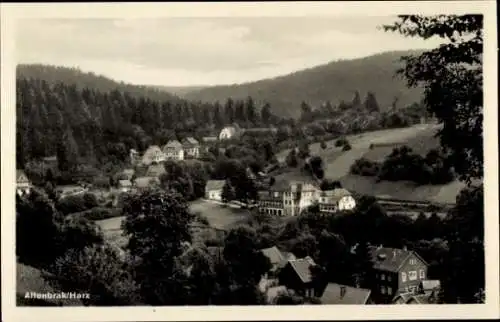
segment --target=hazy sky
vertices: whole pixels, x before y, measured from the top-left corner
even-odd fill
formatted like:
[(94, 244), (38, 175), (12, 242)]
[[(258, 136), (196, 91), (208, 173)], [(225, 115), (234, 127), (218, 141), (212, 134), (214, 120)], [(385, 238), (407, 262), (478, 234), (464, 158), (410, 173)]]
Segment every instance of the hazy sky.
[(21, 20), (17, 27), (16, 43), (18, 63), (42, 63), (67, 66), (76, 66), (85, 71), (90, 71), (130, 83), (180, 86), (189, 85), (208, 85), (238, 83), (276, 76), (336, 60), (361, 57), (385, 51), (435, 47), (440, 40), (425, 40), (404, 37), (396, 33), (383, 32), (376, 27), (395, 21), (393, 17), (286, 17), (280, 18), (260, 17), (212, 18), (173, 18), (122, 20), (102, 19), (55, 19)]

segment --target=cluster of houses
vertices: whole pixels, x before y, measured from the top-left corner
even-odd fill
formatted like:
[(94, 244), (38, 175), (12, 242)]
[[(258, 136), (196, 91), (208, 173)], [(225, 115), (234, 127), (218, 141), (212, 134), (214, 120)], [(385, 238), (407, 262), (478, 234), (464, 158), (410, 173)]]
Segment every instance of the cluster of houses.
[[(319, 211), (326, 214), (346, 210), (351, 210), (355, 208), (356, 202), (354, 198), (348, 190), (341, 188), (337, 188), (330, 190), (322, 191), (316, 184), (305, 182), (277, 181), (267, 189), (258, 191), (258, 197), (257, 204), (259, 212), (271, 215), (280, 216), (296, 216), (309, 207), (315, 205), (319, 206)], [(225, 182), (224, 180), (209, 180), (206, 185), (205, 198), (211, 200), (222, 201), (222, 192)]]
[(139, 165), (137, 164), (148, 165), (155, 164), (163, 162), (167, 160), (174, 160), (178, 161), (188, 159), (195, 159), (200, 157), (200, 143), (192, 137), (188, 137), (181, 141), (176, 140), (172, 140), (168, 142), (162, 147), (155, 145), (150, 146), (141, 156), (135, 149), (130, 150), (130, 157), (132, 165)]
[(283, 293), (300, 295), (305, 298), (319, 298), (322, 304), (421, 304), (429, 304), (435, 299), (440, 288), (440, 281), (427, 279), (428, 264), (416, 252), (405, 249), (398, 249), (379, 246), (370, 248), (372, 268), (368, 273), (369, 279), (369, 286), (365, 288), (321, 281), (317, 281), (313, 272), (316, 263), (311, 257), (297, 258), (292, 254), (280, 251), (276, 246), (260, 250), (271, 261), (272, 269), (264, 276), (259, 284), (259, 288), (266, 294), (269, 303), (274, 304), (278, 295)]
[[(427, 278), (428, 263), (415, 252), (404, 249), (398, 249), (379, 246), (370, 246), (370, 252), (372, 267), (369, 273), (369, 284), (364, 288), (321, 280), (313, 271), (317, 264), (311, 257), (297, 258), (293, 253), (281, 251), (277, 246), (269, 247), (259, 251), (270, 260), (271, 266), (270, 270), (264, 274), (257, 286), (264, 293), (269, 304), (276, 304), (280, 295), (301, 296), (306, 304), (313, 303), (313, 299), (318, 299), (322, 304), (341, 305), (394, 304), (434, 304), (441, 287), (439, 280), (431, 280)], [(211, 246), (207, 248), (214, 261), (222, 260), (224, 247)], [(181, 258), (187, 259), (190, 253), (197, 249), (193, 247), (187, 247)], [(184, 262), (185, 269), (189, 272), (193, 264), (188, 260)]]

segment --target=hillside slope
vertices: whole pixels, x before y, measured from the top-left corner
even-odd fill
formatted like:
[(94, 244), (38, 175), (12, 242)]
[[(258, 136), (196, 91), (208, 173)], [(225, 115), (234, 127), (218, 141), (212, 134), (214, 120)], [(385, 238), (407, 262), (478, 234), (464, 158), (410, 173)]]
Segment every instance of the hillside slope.
[(419, 88), (407, 89), (405, 80), (395, 76), (396, 70), (401, 67), (400, 56), (419, 53), (419, 51), (399, 51), (379, 54), (359, 59), (338, 61), (292, 73), (288, 75), (242, 84), (210, 87), (189, 91), (182, 97), (188, 99), (212, 102), (217, 100), (223, 102), (229, 97), (240, 99), (250, 96), (257, 102), (265, 101), (270, 103), (276, 115), (295, 117), (299, 115), (301, 102), (304, 101), (316, 107), (329, 99), (333, 104), (337, 104), (342, 100), (351, 101), (356, 90), (360, 93), (362, 101), (368, 91), (374, 92), (381, 109), (391, 106), (395, 97), (399, 97), (398, 106), (403, 107), (421, 100), (422, 90)]
[(17, 66), (16, 73), (16, 78), (36, 79), (43, 80), (50, 84), (62, 82), (68, 85), (75, 84), (78, 89), (87, 88), (106, 92), (114, 90), (118, 90), (122, 92), (127, 92), (138, 97), (142, 96), (157, 101), (182, 101), (179, 97), (167, 91), (151, 86), (143, 86), (128, 84), (116, 81), (101, 75), (89, 72), (84, 72), (76, 68), (36, 64), (21, 64)]
[[(435, 135), (439, 126), (433, 125), (417, 125), (409, 128), (382, 130), (347, 136), (352, 148), (348, 151), (344, 151), (334, 145), (335, 140), (327, 142), (327, 148), (322, 150), (319, 143), (311, 144), (310, 148), (311, 154), (320, 156), (323, 160), (326, 178), (333, 180), (339, 180), (345, 188), (356, 193), (410, 200), (420, 201), (425, 200), (444, 203), (454, 203), (457, 195), (464, 186), (462, 182), (456, 181), (443, 185), (417, 185), (411, 182), (403, 181), (384, 181), (378, 182), (374, 177), (365, 177), (349, 173), (350, 168), (354, 161), (362, 157), (379, 161), (385, 157), (396, 147), (407, 145), (415, 152), (424, 155), (431, 149), (439, 147), (439, 142)], [(310, 176), (296, 169), (292, 169), (275, 177), (278, 180), (310, 180)], [(290, 149), (286, 149), (277, 155), (279, 161), (283, 163)], [(384, 145), (369, 149), (372, 143)]]

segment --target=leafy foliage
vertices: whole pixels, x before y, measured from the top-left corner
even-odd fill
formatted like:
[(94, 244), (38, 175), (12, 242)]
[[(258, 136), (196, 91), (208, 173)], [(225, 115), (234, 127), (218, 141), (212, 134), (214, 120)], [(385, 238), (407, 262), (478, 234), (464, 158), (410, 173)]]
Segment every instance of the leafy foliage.
[(466, 15), (448, 15), (430, 16), (408, 15), (399, 16), (399, 20), (392, 25), (384, 26), (385, 30), (398, 32), (406, 36), (419, 37), (425, 39), (438, 36), (449, 41), (437, 48), (417, 55), (410, 55), (403, 57), (406, 66), (399, 71), (407, 80), (409, 86), (424, 86), (425, 103), (429, 111), (436, 116), (443, 125), (443, 129), (438, 133), (443, 147), (453, 152), (453, 161), (455, 169), (462, 179), (470, 184), (472, 179), (483, 177), (483, 82), (482, 59), (483, 49), (483, 15)]
[[(125, 233), (130, 236), (127, 248), (134, 260), (134, 276), (140, 288), (140, 293), (144, 301), (149, 304), (163, 305), (176, 303), (182, 292), (183, 272), (176, 267), (174, 259), (182, 253), (182, 243), (191, 239), (189, 224), (195, 218), (188, 210), (187, 204), (179, 193), (156, 190), (148, 190), (138, 194), (132, 195), (126, 200), (123, 209), (125, 219), (123, 226)], [(181, 292), (176, 295), (176, 291)]]

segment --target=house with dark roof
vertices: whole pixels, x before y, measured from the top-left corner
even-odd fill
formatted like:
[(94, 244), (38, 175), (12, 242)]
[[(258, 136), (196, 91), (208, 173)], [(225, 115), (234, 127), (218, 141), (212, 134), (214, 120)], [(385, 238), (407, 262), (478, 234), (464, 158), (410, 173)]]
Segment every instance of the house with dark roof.
[(427, 278), (428, 263), (415, 252), (405, 249), (390, 248), (381, 246), (377, 247), (372, 246), (370, 249), (371, 262), (373, 263), (373, 268), (369, 275), (373, 299), (378, 303), (390, 303), (398, 294), (405, 293), (412, 293), (417, 294), (418, 288), (420, 283)]
[(211, 200), (222, 201), (222, 190), (224, 186), (225, 182), (225, 180), (208, 180), (206, 184), (205, 191), (205, 198)]
[(410, 293), (411, 292), (407, 293), (400, 294), (393, 299), (392, 303), (395, 304), (405, 305), (406, 304), (435, 304), (437, 301), (437, 292), (432, 292), (428, 294), (418, 294)]
[(30, 181), (23, 170), (16, 170), (16, 190), (17, 194), (21, 196), (24, 195), (29, 194), (31, 189), (32, 185)]
[(333, 283), (328, 283), (320, 298), (322, 304), (335, 304), (346, 305), (350, 304), (359, 305), (371, 304), (371, 290)]
[(200, 154), (200, 145), (198, 141), (195, 138), (191, 137), (187, 137), (182, 141), (182, 145), (184, 150), (184, 156), (188, 158), (199, 158)]
[(287, 264), (281, 269), (278, 276), (279, 284), (284, 286), (302, 296), (309, 297), (318, 296), (320, 288), (317, 284), (313, 277), (312, 269), (317, 265), (311, 257), (307, 256), (308, 257), (292, 260), (288, 260)]

